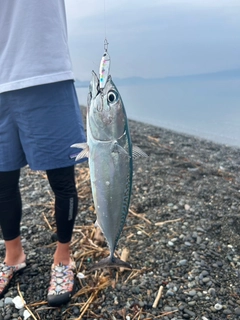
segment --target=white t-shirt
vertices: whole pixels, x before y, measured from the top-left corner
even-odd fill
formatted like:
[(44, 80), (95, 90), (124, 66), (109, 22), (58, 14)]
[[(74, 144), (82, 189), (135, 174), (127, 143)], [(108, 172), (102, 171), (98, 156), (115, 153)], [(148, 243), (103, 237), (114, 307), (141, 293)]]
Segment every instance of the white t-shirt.
[(67, 41), (67, 27), (64, 0), (0, 0), (0, 93), (32, 86), (71, 79), (74, 79)]

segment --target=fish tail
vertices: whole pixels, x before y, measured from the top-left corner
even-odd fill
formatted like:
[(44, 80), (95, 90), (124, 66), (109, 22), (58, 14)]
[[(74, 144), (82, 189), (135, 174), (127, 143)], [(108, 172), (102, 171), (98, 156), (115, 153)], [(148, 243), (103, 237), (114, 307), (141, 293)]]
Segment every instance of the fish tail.
[(113, 256), (113, 257), (110, 256), (101, 260), (92, 267), (90, 269), (88, 272), (89, 272), (93, 271), (97, 269), (110, 268), (119, 268), (132, 269), (131, 265), (129, 263), (125, 262), (120, 259)]

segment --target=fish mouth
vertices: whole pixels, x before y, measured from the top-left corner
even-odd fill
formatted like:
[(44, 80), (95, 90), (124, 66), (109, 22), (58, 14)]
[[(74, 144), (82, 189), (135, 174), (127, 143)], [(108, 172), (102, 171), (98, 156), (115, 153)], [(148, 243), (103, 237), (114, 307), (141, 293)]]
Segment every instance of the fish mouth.
[(95, 72), (95, 71), (92, 70), (92, 80), (90, 86), (90, 92), (94, 92), (94, 95), (93, 93), (92, 98), (94, 98), (98, 96), (99, 94), (104, 95), (104, 89), (105, 89), (107, 84), (111, 79), (111, 75), (108, 75), (107, 79), (106, 84), (105, 86), (101, 88), (100, 83), (100, 82), (99, 78)]
[(102, 126), (109, 125), (113, 122), (113, 118), (111, 105), (117, 97), (118, 95), (111, 90), (109, 86), (111, 80), (111, 76), (109, 74), (105, 85), (102, 89), (100, 85), (101, 84), (99, 79), (97, 75), (93, 70), (92, 73), (92, 80), (90, 86), (90, 90), (89, 94), (90, 94), (89, 106), (94, 99), (94, 109), (98, 112), (98, 116), (96, 116), (101, 118)]

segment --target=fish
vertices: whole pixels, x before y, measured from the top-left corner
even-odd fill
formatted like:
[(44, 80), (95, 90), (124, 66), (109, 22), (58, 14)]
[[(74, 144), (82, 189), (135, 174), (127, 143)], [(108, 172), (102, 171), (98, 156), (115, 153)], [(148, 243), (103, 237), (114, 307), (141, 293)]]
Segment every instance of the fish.
[(82, 159), (88, 157), (92, 194), (97, 217), (96, 224), (102, 231), (106, 239), (110, 253), (109, 257), (102, 259), (91, 268), (91, 270), (108, 267), (113, 268), (119, 267), (131, 269), (131, 265), (116, 257), (114, 254), (124, 226), (128, 213), (132, 189), (133, 165), (133, 160), (140, 157), (147, 157), (146, 153), (136, 146), (132, 145), (127, 116), (123, 102), (120, 94), (110, 75), (104, 75), (104, 86), (94, 71), (92, 71), (92, 78), (89, 88), (86, 123), (87, 133), (87, 143), (76, 143), (70, 147), (79, 148), (83, 150), (76, 156), (76, 160)]

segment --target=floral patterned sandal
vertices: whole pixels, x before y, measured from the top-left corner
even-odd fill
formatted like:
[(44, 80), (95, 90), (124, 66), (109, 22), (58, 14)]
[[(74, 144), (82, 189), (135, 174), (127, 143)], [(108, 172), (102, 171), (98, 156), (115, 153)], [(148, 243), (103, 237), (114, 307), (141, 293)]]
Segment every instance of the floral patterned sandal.
[(0, 299), (2, 298), (7, 291), (11, 281), (14, 275), (22, 270), (26, 267), (26, 262), (22, 262), (24, 263), (16, 264), (18, 265), (9, 266), (4, 263), (1, 263), (0, 266)]
[(69, 265), (64, 265), (61, 263), (57, 265), (52, 264), (50, 286), (48, 290), (48, 297), (47, 295), (49, 305), (54, 307), (63, 304), (67, 303), (71, 298), (74, 292), (74, 272), (76, 268), (75, 262), (71, 261)]

